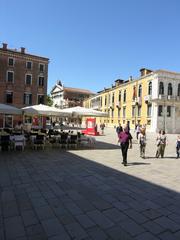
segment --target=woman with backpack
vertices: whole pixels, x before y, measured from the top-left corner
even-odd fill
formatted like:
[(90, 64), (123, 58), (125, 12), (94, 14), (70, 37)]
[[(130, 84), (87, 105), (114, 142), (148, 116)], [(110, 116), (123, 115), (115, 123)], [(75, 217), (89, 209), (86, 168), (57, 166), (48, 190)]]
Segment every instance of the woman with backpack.
[(141, 128), (139, 135), (138, 136), (138, 141), (140, 148), (140, 157), (145, 158), (145, 154), (146, 142), (146, 135), (145, 130), (142, 126), (142, 130)]
[(156, 154), (156, 158), (159, 158), (160, 154), (162, 159), (164, 156), (165, 148), (167, 144), (167, 138), (165, 134), (165, 131), (161, 130), (160, 130), (158, 135), (156, 139), (157, 149)]

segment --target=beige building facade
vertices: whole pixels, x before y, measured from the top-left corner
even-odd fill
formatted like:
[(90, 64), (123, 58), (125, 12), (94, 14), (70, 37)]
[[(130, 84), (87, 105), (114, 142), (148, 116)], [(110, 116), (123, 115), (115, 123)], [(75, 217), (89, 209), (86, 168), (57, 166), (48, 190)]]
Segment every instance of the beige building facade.
[(180, 133), (180, 73), (163, 70), (157, 70), (155, 71), (144, 68), (140, 69), (140, 76), (136, 79), (129, 78), (129, 80), (122, 80), (120, 79), (116, 80), (114, 85), (109, 88), (106, 88), (99, 92), (94, 96), (84, 101), (84, 106), (109, 113), (107, 118), (96, 118), (97, 124), (104, 122), (107, 126), (112, 127), (129, 122), (131, 130), (138, 124), (145, 124), (148, 131), (156, 132), (162, 129), (169, 133)]

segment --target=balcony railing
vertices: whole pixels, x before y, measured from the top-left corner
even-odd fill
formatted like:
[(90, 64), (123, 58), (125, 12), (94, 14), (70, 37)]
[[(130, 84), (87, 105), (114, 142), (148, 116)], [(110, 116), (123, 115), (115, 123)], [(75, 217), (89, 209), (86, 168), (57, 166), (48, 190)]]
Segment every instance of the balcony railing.
[(148, 96), (144, 96), (144, 101), (147, 102), (151, 102), (152, 98), (152, 96), (150, 95), (146, 95)]

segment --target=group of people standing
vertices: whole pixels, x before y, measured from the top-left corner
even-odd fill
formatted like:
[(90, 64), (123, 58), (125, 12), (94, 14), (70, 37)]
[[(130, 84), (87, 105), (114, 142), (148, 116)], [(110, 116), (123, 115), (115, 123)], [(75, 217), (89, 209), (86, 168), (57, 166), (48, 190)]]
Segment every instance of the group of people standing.
[[(127, 166), (127, 153), (129, 148), (132, 148), (132, 136), (130, 132), (130, 128), (128, 124), (126, 125), (122, 125), (122, 127), (119, 123), (119, 125), (116, 129), (116, 130), (118, 137), (118, 142), (120, 146), (122, 153), (123, 162), (121, 163), (125, 166)], [(138, 141), (140, 152), (140, 157), (145, 158), (145, 151), (147, 142), (146, 139), (146, 126), (144, 125), (137, 125), (135, 130), (136, 132), (136, 137)], [(168, 143), (166, 133), (165, 135), (165, 131), (161, 130), (160, 130), (156, 138), (156, 142), (157, 148), (155, 157), (158, 158), (159, 158), (160, 155), (162, 159), (164, 156), (165, 148)], [(180, 136), (178, 136), (176, 142), (176, 150), (177, 158), (179, 158), (180, 156)]]

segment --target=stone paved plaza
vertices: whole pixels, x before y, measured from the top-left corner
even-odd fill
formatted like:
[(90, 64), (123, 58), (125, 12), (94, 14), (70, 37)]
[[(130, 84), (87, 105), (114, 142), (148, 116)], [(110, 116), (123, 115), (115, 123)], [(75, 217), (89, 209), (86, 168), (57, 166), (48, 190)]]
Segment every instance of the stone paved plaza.
[(13, 152), (0, 152), (0, 240), (59, 240), (82, 239), (87, 240), (91, 239), (102, 240), (106, 239), (119, 240), (180, 240), (180, 159), (175, 159), (175, 135), (168, 136), (169, 141), (164, 159), (155, 159), (156, 146), (154, 134), (147, 134), (148, 139), (146, 159), (139, 158), (139, 148), (134, 137), (133, 142), (133, 149), (128, 152), (128, 166), (124, 167), (121, 163), (122, 160), (120, 150), (117, 144), (117, 138), (114, 129), (105, 129), (105, 136), (99, 136), (94, 149), (71, 150), (67, 151), (56, 148), (36, 151), (28, 149), (23, 152), (19, 151)]

